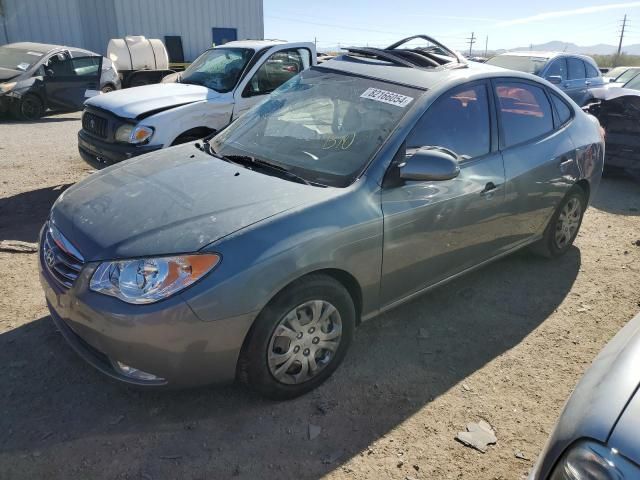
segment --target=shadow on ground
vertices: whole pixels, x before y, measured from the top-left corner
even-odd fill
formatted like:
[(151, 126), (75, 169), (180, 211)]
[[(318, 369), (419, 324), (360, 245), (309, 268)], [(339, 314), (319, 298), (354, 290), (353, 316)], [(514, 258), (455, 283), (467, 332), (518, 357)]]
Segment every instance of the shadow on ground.
[(20, 124), (32, 125), (73, 121), (77, 121), (81, 119), (81, 112), (77, 112), (77, 116), (70, 117), (66, 116), (62, 117), (58, 115), (65, 113), (74, 113), (72, 112), (48, 112), (46, 115), (37, 120), (29, 121), (17, 119), (8, 115), (0, 115), (0, 124), (11, 125), (22, 125)]
[(51, 207), (60, 194), (66, 190), (71, 184), (65, 184), (26, 192), (5, 198), (0, 198), (0, 240), (15, 240), (33, 242), (38, 241), (38, 234), (49, 213)]
[[(574, 247), (563, 257), (554, 261), (542, 260), (522, 252), (499, 261), (362, 325), (344, 365), (318, 390), (294, 401), (275, 403), (257, 397), (237, 386), (181, 391), (156, 392), (132, 390), (107, 379), (82, 362), (65, 343), (48, 316), (0, 335), (0, 460), (7, 478), (212, 478), (318, 478), (342, 464), (488, 362), (518, 344), (556, 309), (570, 290), (581, 265), (580, 251)], [(309, 423), (323, 427), (318, 439), (308, 440)]]
[(591, 202), (592, 206), (600, 210), (617, 215), (631, 215), (635, 216), (640, 215), (640, 202), (637, 195), (640, 190), (640, 179), (633, 178), (625, 174), (610, 174), (603, 178), (598, 190)]

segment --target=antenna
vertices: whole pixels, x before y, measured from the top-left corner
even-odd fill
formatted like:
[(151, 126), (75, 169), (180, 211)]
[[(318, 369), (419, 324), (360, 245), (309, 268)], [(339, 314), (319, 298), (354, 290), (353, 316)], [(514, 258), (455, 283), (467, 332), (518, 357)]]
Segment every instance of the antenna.
[(471, 57), (472, 53), (472, 48), (476, 41), (476, 38), (474, 32), (472, 32), (470, 37), (467, 38), (467, 42), (469, 45), (469, 54)]
[(488, 49), (488, 36), (487, 34), (485, 41), (485, 46), (484, 55), (485, 59), (487, 57)]

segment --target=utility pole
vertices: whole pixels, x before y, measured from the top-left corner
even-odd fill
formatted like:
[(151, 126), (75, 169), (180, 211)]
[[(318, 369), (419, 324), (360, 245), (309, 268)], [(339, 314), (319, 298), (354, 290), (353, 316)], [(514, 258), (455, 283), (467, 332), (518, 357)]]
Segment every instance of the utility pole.
[(314, 37), (314, 44), (316, 48), (316, 52), (317, 50), (317, 37)]
[(485, 59), (487, 57), (488, 49), (488, 36), (487, 34), (485, 41), (485, 48), (484, 55)]
[(616, 62), (617, 64), (617, 60), (620, 58), (621, 52), (623, 39), (624, 37), (625, 29), (627, 25), (627, 15), (625, 14), (623, 19), (621, 33), (620, 32), (619, 46), (618, 46)]
[(467, 38), (467, 43), (469, 43), (469, 54), (471, 57), (472, 53), (472, 48), (476, 41), (476, 38), (474, 32), (472, 32), (471, 37)]

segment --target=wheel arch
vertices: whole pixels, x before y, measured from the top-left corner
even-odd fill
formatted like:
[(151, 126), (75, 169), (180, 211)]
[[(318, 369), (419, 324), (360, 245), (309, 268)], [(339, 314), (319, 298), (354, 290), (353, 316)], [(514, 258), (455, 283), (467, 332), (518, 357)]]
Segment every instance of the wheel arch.
[[(356, 313), (356, 327), (361, 323), (362, 299), (362, 290), (360, 285), (356, 278), (350, 273), (345, 270), (334, 268), (319, 268), (306, 272), (290, 281), (285, 285), (276, 291), (260, 310), (260, 313), (270, 306), (277, 297), (293, 285), (302, 280), (310, 276), (324, 275), (336, 281), (345, 288), (353, 300)], [(240, 353), (245, 351), (255, 328), (255, 320), (247, 332), (240, 348)], [(242, 379), (245, 374), (241, 364), (242, 353), (238, 355), (238, 361), (236, 365), (236, 377), (246, 383), (246, 379)]]
[(175, 137), (171, 143), (171, 145), (177, 145), (181, 142), (177, 142), (182, 138), (187, 137), (196, 137), (201, 138), (216, 132), (216, 130), (208, 127), (203, 126), (199, 126), (187, 130), (180, 133)]
[(575, 183), (575, 186), (579, 187), (584, 193), (586, 197), (587, 203), (587, 205), (590, 199), (591, 187), (589, 181), (586, 179), (581, 179)]

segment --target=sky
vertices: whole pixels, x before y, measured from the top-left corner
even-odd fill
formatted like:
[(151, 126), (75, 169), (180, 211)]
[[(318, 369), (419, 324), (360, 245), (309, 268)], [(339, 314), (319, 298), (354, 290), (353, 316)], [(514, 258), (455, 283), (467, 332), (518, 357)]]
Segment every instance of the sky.
[(469, 48), (467, 41), (473, 31), (477, 39), (474, 50), (483, 51), (488, 36), (488, 50), (516, 48), (557, 40), (588, 46), (603, 43), (617, 46), (623, 17), (627, 13), (628, 22), (623, 45), (640, 43), (640, 0), (635, 2), (586, 0), (514, 0), (508, 1), (474, 0), (436, 1), (416, 0), (371, 0), (367, 1), (339, 0), (264, 0), (265, 38), (275, 38), (293, 41), (317, 41), (318, 51), (338, 46), (367, 45), (378, 47), (386, 47), (395, 40), (418, 33), (429, 34), (451, 47), (463, 51)]

